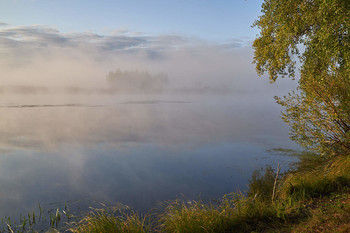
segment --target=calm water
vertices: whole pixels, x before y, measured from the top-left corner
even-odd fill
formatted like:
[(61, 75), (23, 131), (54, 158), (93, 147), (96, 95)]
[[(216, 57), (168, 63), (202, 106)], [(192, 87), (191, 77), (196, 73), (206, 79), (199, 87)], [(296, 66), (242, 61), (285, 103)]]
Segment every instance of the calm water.
[(163, 95), (153, 96), (81, 95), (64, 96), (56, 95), (23, 95), (2, 97), (0, 104), (0, 188), (0, 216), (23, 213), (36, 208), (39, 201), (43, 206), (53, 206), (57, 203), (69, 202), (83, 210), (96, 201), (111, 204), (123, 203), (138, 210), (143, 210), (155, 207), (159, 201), (171, 200), (182, 195), (190, 199), (201, 197), (206, 200), (220, 197), (226, 193), (240, 189), (244, 190), (253, 171), (269, 165), (276, 167), (279, 162), (285, 170), (294, 158), (269, 153), (267, 150), (279, 147), (286, 148), (297, 148), (288, 138), (288, 129), (279, 118), (280, 110), (269, 95), (263, 95), (259, 98), (246, 96), (198, 96)]

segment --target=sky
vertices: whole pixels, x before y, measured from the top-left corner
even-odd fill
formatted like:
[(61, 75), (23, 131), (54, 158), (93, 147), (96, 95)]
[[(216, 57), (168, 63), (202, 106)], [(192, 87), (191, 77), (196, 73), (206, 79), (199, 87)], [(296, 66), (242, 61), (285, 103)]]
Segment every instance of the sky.
[(228, 41), (232, 39), (248, 39), (253, 40), (257, 33), (257, 30), (250, 27), (260, 13), (261, 0), (173, 0), (169, 1), (159, 0), (130, 0), (126, 1), (116, 0), (2, 0), (0, 3), (0, 13), (1, 17), (0, 21), (16, 26), (29, 25), (47, 25), (56, 29), (62, 32), (91, 32), (105, 34), (120, 30), (153, 35), (168, 34), (186, 35), (214, 41)]

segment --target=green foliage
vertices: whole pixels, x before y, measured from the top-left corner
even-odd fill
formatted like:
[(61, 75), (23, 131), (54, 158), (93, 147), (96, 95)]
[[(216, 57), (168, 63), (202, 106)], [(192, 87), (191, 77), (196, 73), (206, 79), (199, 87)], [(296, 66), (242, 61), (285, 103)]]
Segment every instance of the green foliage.
[[(326, 86), (320, 87), (319, 82), (311, 81), (308, 89), (304, 88), (300, 93), (291, 93), (283, 98), (277, 98), (277, 102), (285, 108), (282, 117), (291, 127), (291, 138), (307, 149), (313, 150), (324, 155), (347, 154), (350, 150), (350, 78), (346, 78), (338, 77), (333, 79), (332, 83), (328, 82)], [(349, 96), (341, 96), (341, 93), (344, 93)], [(344, 86), (348, 88), (345, 91)]]
[[(319, 0), (310, 1), (306, 0), (265, 0), (262, 6), (262, 11), (263, 15), (253, 25), (258, 26), (261, 31), (260, 36), (255, 40), (253, 45), (255, 49), (255, 61), (258, 73), (261, 74), (268, 70), (271, 80), (276, 80), (278, 75), (282, 75), (294, 77), (296, 60), (302, 62), (302, 69), (304, 73), (315, 74), (314, 72), (329, 73), (343, 69), (349, 69), (350, 63), (350, 56), (349, 45), (350, 47), (349, 33), (350, 23), (349, 18), (350, 2), (342, 0), (331, 0), (327, 1)], [(321, 79), (321, 77), (312, 77), (314, 78)]]
[(291, 93), (283, 98), (277, 98), (278, 102), (286, 109), (282, 117), (292, 128), (292, 139), (296, 140), (303, 146), (324, 154), (340, 154), (349, 153), (350, 149), (350, 35), (350, 2), (341, 0), (322, 1), (318, 0), (313, 1), (301, 0), (266, 0), (262, 6), (262, 16), (253, 24), (261, 30), (260, 36), (254, 42), (255, 55), (254, 60), (259, 76), (268, 71), (271, 82), (282, 76), (295, 77), (296, 66), (300, 66), (299, 92)]

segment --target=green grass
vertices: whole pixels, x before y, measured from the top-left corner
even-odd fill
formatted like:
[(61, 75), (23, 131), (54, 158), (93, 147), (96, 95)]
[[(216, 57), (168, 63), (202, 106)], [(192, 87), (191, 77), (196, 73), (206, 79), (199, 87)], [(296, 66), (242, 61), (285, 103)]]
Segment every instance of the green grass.
[(266, 227), (266, 222), (270, 222), (276, 214), (275, 209), (266, 203), (245, 197), (243, 194), (229, 194), (224, 197), (219, 204), (204, 204), (197, 202), (186, 203), (178, 200), (168, 204), (168, 205), (164, 212), (159, 215), (159, 232), (225, 232), (229, 231), (241, 232), (250, 231)]
[(308, 217), (303, 219), (299, 224), (291, 225), (287, 228), (290, 232), (327, 232), (331, 233), (336, 232), (350, 232), (350, 192), (343, 192), (341, 193), (334, 193), (330, 195), (319, 198), (315, 198), (308, 201), (304, 204), (309, 210), (310, 212)]
[[(300, 168), (293, 172), (291, 172), (286, 176), (280, 189), (280, 195), (282, 199), (290, 197), (297, 199), (306, 199), (328, 195), (335, 192), (340, 192), (343, 190), (347, 190), (350, 186), (350, 156), (339, 156), (325, 161), (323, 160), (318, 163), (314, 161), (309, 161), (306, 159), (299, 164), (301, 164)], [(304, 164), (313, 163), (312, 169), (310, 165), (306, 170), (304, 165)]]
[(99, 233), (103, 232), (116, 233), (122, 232), (129, 233), (139, 233), (150, 232), (150, 223), (148, 222), (146, 217), (142, 217), (136, 213), (132, 211), (128, 212), (119, 210), (114, 208), (108, 208), (104, 209), (95, 209), (80, 221), (72, 224), (69, 230), (74, 233)]

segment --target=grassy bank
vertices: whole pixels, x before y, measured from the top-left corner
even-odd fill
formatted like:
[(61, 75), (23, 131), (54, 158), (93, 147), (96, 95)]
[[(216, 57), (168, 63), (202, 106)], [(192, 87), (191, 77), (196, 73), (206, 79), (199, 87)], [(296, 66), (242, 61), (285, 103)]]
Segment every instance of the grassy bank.
[[(51, 229), (46, 232), (73, 232), (77, 233), (102, 232), (128, 232), (132, 233), (153, 232), (201, 232), (205, 233), (228, 232), (350, 232), (350, 156), (341, 156), (330, 158), (323, 158), (316, 155), (303, 154), (295, 169), (284, 174), (279, 174), (278, 169), (266, 168), (264, 172), (255, 172), (252, 177), (247, 194), (235, 193), (228, 194), (216, 202), (210, 203), (203, 203), (199, 201), (177, 200), (163, 204), (164, 208), (156, 212), (154, 211), (141, 215), (131, 210), (110, 207), (101, 209), (95, 209), (81, 217), (70, 216), (66, 206), (60, 217), (58, 209), (52, 212), (49, 219)], [(22, 221), (20, 226), (8, 224), (0, 232), (38, 232), (35, 227), (34, 213)], [(61, 217), (66, 217), (73, 220), (63, 226), (57, 228), (57, 224)]]
[(327, 159), (312, 155), (303, 155), (300, 162), (295, 170), (282, 175), (270, 168), (266, 168), (264, 174), (255, 173), (252, 178), (248, 195), (233, 193), (226, 195), (217, 203), (207, 204), (178, 200), (167, 203), (164, 210), (160, 213), (141, 216), (133, 212), (130, 213), (104, 210), (91, 211), (83, 220), (72, 225), (70, 230), (74, 232), (206, 232), (332, 232), (350, 232), (350, 156), (341, 156)]

